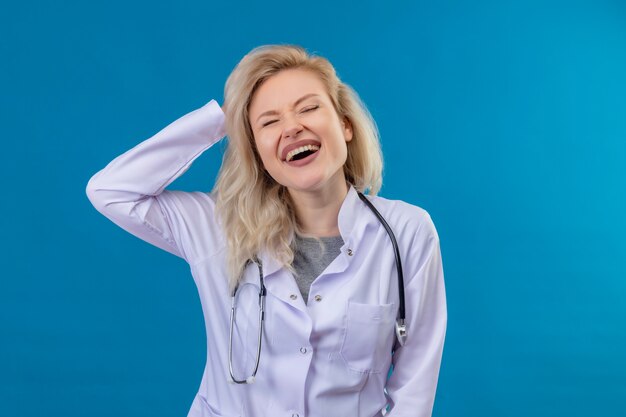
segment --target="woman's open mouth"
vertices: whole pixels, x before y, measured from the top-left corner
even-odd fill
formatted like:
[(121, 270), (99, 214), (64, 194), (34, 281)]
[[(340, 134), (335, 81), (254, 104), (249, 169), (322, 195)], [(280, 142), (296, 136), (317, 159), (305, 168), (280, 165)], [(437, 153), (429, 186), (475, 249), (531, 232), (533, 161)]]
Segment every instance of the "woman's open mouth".
[(305, 145), (289, 152), (285, 161), (289, 166), (297, 167), (308, 164), (316, 158), (320, 150), (320, 146), (314, 145)]

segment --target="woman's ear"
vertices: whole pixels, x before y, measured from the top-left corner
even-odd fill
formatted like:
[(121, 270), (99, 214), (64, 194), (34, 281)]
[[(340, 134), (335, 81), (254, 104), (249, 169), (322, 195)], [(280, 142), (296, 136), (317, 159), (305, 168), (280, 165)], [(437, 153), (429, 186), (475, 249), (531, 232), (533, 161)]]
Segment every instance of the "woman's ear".
[(346, 142), (350, 142), (352, 140), (353, 134), (352, 124), (348, 118), (344, 117), (342, 121), (342, 126), (344, 133), (344, 137)]

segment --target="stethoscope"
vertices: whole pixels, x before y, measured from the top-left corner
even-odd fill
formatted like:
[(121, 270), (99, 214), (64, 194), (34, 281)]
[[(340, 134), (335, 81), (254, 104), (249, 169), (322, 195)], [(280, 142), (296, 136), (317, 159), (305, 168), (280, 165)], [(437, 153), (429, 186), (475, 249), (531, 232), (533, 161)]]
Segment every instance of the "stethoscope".
[[(255, 365), (251, 376), (244, 379), (238, 379), (234, 377), (232, 355), (233, 351), (232, 347), (234, 326), (235, 322), (236, 298), (238, 286), (233, 291), (231, 304), (228, 359), (230, 378), (229, 382), (239, 384), (250, 384), (254, 382), (258, 370), (261, 352), (263, 332), (263, 325), (265, 317), (265, 306), (266, 288), (264, 284), (264, 279), (262, 265), (258, 257), (253, 260), (249, 260), (248, 263), (254, 262), (258, 265), (260, 288), (258, 297), (259, 309), (259, 313), (258, 317), (259, 327)], [(405, 323), (405, 301), (403, 275), (400, 254), (396, 239), (394, 234), (387, 222), (374, 206), (361, 192), (357, 191), (359, 197), (370, 209), (376, 216), (385, 229), (392, 243), (394, 251), (398, 278), (399, 304), (398, 314), (395, 325), (396, 336), (400, 345), (404, 346), (407, 336), (407, 331)]]

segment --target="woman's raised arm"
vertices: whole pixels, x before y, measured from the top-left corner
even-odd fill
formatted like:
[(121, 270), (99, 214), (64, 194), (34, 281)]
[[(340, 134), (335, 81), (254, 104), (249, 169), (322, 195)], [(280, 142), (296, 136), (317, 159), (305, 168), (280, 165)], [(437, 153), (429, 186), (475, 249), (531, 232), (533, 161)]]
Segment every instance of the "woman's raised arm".
[[(203, 106), (181, 117), (168, 125), (155, 135), (115, 158), (101, 170), (91, 177), (86, 188), (88, 198), (97, 210), (117, 225), (136, 236), (191, 263), (199, 256), (205, 256), (215, 250), (214, 239), (207, 235), (215, 236), (214, 202), (210, 195), (200, 192), (188, 192), (164, 190), (167, 186), (186, 171), (197, 157), (225, 136), (224, 113), (216, 101), (212, 100)], [(200, 231), (205, 235), (202, 243), (193, 234)]]

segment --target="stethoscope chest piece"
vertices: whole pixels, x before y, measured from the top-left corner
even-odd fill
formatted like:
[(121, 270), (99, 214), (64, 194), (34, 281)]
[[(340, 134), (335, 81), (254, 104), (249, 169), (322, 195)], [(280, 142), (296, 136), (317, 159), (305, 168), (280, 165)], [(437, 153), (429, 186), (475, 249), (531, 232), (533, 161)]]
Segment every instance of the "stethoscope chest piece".
[(395, 326), (396, 336), (400, 346), (404, 346), (406, 341), (407, 335), (406, 323), (405, 325), (404, 320), (404, 319), (397, 319)]

